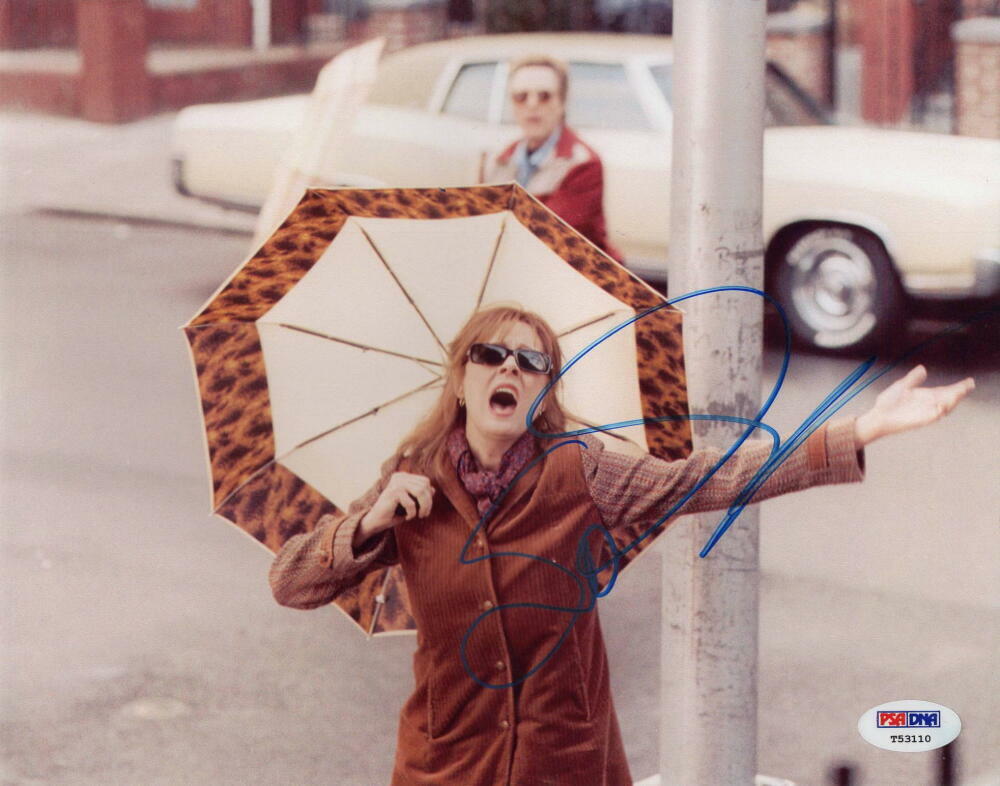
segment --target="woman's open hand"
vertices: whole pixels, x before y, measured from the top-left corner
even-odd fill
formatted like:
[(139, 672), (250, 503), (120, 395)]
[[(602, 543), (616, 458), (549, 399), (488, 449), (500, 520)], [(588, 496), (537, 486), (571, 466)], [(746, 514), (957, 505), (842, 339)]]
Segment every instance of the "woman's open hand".
[(866, 445), (881, 437), (930, 424), (947, 414), (975, 387), (974, 380), (970, 377), (948, 386), (932, 387), (921, 387), (927, 376), (926, 368), (919, 364), (906, 375), (879, 394), (872, 409), (857, 418), (854, 431), (861, 444)]

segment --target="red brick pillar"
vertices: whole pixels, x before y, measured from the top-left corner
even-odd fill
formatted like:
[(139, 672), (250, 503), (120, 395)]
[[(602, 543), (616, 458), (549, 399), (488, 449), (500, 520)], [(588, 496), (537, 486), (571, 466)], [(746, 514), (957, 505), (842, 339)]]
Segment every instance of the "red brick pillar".
[(914, 0), (867, 0), (864, 7), (861, 29), (862, 61), (862, 117), (869, 122), (890, 124), (900, 122), (908, 111), (914, 88)]
[(150, 83), (146, 69), (147, 37), (144, 0), (77, 0), (77, 40), (82, 63), (80, 79), (80, 97), (81, 111), (84, 118), (101, 122), (121, 122), (135, 119), (150, 113), (152, 105)]

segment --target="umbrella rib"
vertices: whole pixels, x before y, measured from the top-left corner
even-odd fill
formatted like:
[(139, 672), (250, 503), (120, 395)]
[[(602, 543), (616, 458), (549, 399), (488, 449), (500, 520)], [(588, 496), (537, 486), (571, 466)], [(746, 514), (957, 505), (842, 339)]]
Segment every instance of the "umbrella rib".
[(215, 507), (213, 511), (217, 513), (232, 497), (254, 480), (258, 476), (270, 467), (277, 463), (291, 453), (315, 441), (364, 418), (378, 413), (380, 409), (417, 394), (440, 382), (440, 378), (430, 381), (391, 400), (381, 403), (370, 410), (335, 426), (322, 433), (307, 440), (293, 447), (281, 456), (276, 456), (262, 465), (228, 494)]
[(423, 322), (434, 339), (438, 344), (444, 356), (447, 356), (447, 349), (432, 327), (427, 319), (410, 294), (392, 269), (379, 249), (365, 229), (359, 223), (359, 229), (372, 248), (387, 271), (393, 279), (406, 299), (407, 299), (417, 314)]
[(422, 365), (420, 361), (416, 361), (424, 367), (431, 373), (439, 374), (440, 379), (440, 369), (442, 369), (444, 365), (443, 363), (439, 363), (437, 362), (433, 364), (437, 367), (432, 369)]
[[(358, 415), (304, 441), (293, 447), (285, 454), (281, 458), (316, 441), (326, 437), (332, 433), (365, 418), (376, 414), (382, 409), (421, 392), (441, 382), (440, 377), (426, 383), (395, 398), (377, 405), (368, 411)], [(279, 461), (279, 456), (274, 459)]]
[(621, 441), (629, 443), (643, 450), (642, 446), (634, 440), (626, 436), (621, 434), (616, 430), (603, 428), (597, 424), (585, 420), (574, 415), (573, 418), (581, 424)]
[(306, 328), (286, 323), (275, 323), (280, 327), (304, 333), (316, 337), (354, 347), (366, 351), (372, 351), (416, 362), (420, 364), (429, 364), (439, 368), (443, 366), (441, 362), (414, 356), (336, 337)]
[(604, 320), (621, 312), (617, 311), (610, 311), (602, 315), (595, 317), (584, 322), (576, 325), (565, 330), (558, 334), (557, 338), (562, 338), (582, 329), (586, 328)]
[(477, 297), (475, 309), (478, 311), (482, 304), (483, 297), (493, 269), (498, 253), (500, 244), (502, 240), (506, 226), (506, 219), (500, 223), (500, 227), (492, 253)]

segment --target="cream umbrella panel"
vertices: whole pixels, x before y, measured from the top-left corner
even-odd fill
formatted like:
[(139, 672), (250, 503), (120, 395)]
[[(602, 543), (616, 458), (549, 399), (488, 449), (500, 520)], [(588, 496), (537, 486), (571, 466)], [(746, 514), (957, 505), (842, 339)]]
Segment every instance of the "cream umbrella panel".
[[(489, 215), (450, 219), (406, 219), (350, 218), (319, 260), (291, 292), (256, 322), (267, 368), (277, 460), (341, 508), (364, 492), (378, 475), (379, 467), (439, 396), (447, 346), (464, 322), (477, 308), (497, 302), (516, 303), (541, 314), (554, 328), (568, 357), (636, 313), (568, 266), (506, 210)], [(600, 424), (642, 419), (634, 330), (630, 325), (599, 346), (564, 378), (564, 400), (568, 409), (587, 423)], [(633, 434), (646, 447), (641, 428)]]

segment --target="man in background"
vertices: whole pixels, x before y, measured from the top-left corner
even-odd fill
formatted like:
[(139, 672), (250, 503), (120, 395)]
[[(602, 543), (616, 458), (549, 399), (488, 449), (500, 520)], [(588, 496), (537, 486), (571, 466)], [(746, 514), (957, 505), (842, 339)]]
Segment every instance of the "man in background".
[(485, 163), (482, 182), (506, 182), (514, 180), (587, 238), (619, 262), (622, 256), (608, 241), (603, 206), (603, 166), (597, 153), (582, 141), (565, 123), (565, 110), (568, 87), (568, 72), (565, 63), (546, 56), (529, 56), (511, 63), (508, 87), (514, 115), (522, 133), (522, 138)]

